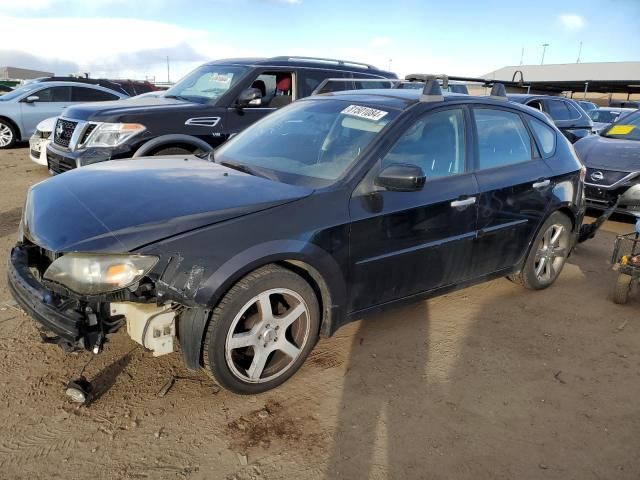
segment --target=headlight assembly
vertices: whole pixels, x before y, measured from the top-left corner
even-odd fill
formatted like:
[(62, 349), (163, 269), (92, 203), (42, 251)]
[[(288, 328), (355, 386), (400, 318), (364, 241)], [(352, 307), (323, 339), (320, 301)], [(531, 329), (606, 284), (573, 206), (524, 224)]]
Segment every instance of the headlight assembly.
[(146, 129), (144, 125), (133, 123), (103, 123), (98, 125), (90, 135), (84, 147), (112, 147), (117, 146), (125, 142), (132, 137), (142, 132)]
[(108, 293), (128, 287), (139, 281), (151, 270), (158, 261), (158, 257), (132, 254), (115, 255), (103, 254), (69, 253), (58, 258), (48, 267), (43, 276), (45, 280), (61, 284), (75, 293), (88, 295)]

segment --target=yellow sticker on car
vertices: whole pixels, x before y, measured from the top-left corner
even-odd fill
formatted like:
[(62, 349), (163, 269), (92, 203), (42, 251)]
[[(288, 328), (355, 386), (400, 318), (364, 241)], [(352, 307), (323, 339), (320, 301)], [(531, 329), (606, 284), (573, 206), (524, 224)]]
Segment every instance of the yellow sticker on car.
[(615, 125), (606, 133), (609, 135), (626, 135), (636, 128), (634, 125)]

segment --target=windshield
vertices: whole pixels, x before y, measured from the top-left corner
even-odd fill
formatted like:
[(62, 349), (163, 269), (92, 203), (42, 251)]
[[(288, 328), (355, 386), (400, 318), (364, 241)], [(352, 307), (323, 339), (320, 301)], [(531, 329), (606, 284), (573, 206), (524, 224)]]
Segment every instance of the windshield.
[(305, 100), (293, 104), (266, 117), (218, 149), (214, 155), (217, 163), (245, 166), (244, 170), (262, 173), (267, 177), (287, 183), (319, 187), (330, 185), (341, 176), (355, 163), (359, 156), (385, 126), (398, 115), (397, 111), (365, 107), (338, 100)]
[(640, 139), (640, 110), (638, 112), (628, 115), (623, 118), (618, 122), (609, 127), (603, 134), (605, 137), (639, 141)]
[(38, 83), (34, 83), (30, 84), (24, 85), (4, 94), (0, 96), (0, 101), (4, 101), (11, 100), (15, 98), (20, 97), (25, 94), (38, 88), (42, 88), (42, 85)]
[(199, 103), (213, 103), (233, 86), (235, 85), (248, 69), (247, 67), (218, 65), (203, 65), (188, 74), (175, 85), (166, 91), (163, 96), (170, 98), (177, 98)]

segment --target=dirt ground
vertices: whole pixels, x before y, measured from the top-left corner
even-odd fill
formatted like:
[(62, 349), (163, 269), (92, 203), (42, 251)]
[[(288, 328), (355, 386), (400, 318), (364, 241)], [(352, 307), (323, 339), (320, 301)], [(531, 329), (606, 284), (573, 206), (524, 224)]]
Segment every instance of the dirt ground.
[[(121, 331), (107, 346), (105, 353), (94, 358), (84, 373), (97, 385), (98, 399), (89, 407), (76, 407), (64, 396), (64, 385), (81, 371), (90, 354), (65, 355), (58, 347), (42, 343), (33, 322), (16, 308), (5, 285), (5, 261), (0, 262), (0, 474), (2, 479), (294, 479), (598, 479), (638, 479), (640, 475), (640, 318), (640, 301), (617, 307), (608, 299), (613, 278), (607, 264), (615, 232), (632, 231), (629, 223), (607, 222), (602, 233), (576, 250), (555, 286), (542, 292), (529, 292), (505, 280), (494, 281), (347, 326), (330, 339), (321, 340), (302, 369), (280, 389), (255, 397), (240, 397), (219, 389), (206, 375), (185, 370), (177, 353), (156, 359), (138, 347)], [(25, 147), (0, 152), (0, 247), (4, 257), (13, 244), (27, 187), (48, 177), (45, 169), (29, 162)], [(180, 377), (164, 398), (157, 395), (173, 374)]]

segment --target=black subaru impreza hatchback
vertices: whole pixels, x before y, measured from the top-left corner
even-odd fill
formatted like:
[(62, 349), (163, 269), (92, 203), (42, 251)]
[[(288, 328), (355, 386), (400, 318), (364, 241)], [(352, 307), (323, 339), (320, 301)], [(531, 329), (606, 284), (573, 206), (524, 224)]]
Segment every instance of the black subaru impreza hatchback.
[(298, 101), (258, 122), (217, 150), (209, 161), (190, 156), (112, 161), (69, 172), (33, 186), (28, 194), (18, 243), (11, 252), (8, 274), (10, 288), (18, 303), (66, 348), (100, 351), (108, 335), (126, 324), (128, 335), (157, 355), (174, 351), (174, 341), (179, 342), (186, 367), (207, 369), (222, 386), (241, 394), (260, 393), (281, 384), (301, 366), (320, 335), (329, 336), (348, 321), (392, 305), (433, 296), (505, 275), (531, 289), (546, 288), (557, 278), (573, 246), (583, 215), (583, 168), (566, 139), (543, 114), (506, 100), (497, 87), (493, 96), (443, 95), (436, 81), (429, 79), (423, 91), (401, 89), (363, 90), (322, 95)]

